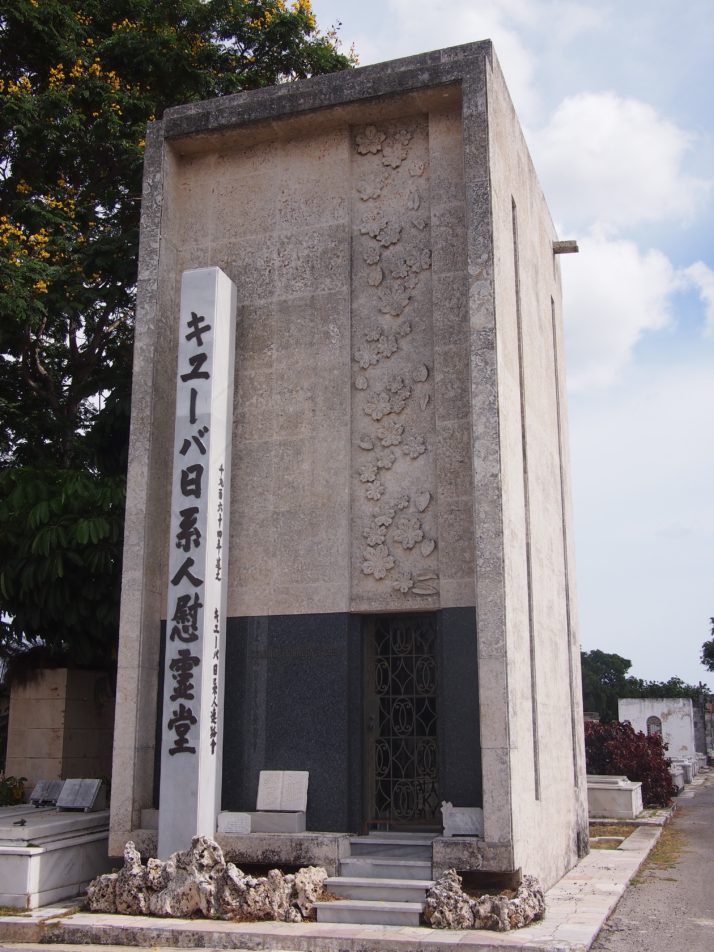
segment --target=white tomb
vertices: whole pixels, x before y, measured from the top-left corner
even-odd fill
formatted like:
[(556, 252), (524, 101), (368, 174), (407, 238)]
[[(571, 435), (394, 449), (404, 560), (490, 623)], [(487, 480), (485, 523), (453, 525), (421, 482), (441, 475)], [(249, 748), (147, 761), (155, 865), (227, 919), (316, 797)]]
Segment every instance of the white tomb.
[(643, 810), (642, 783), (630, 781), (627, 777), (619, 776), (587, 775), (588, 807), (590, 817), (626, 819), (635, 819)]
[(69, 813), (50, 808), (38, 808), (28, 804), (23, 807), (0, 808), (0, 905), (24, 909), (32, 909), (80, 894), (96, 876), (109, 870), (108, 843), (109, 811)]
[(306, 814), (309, 771), (260, 771), (257, 799), (257, 810), (249, 812), (221, 812), (218, 817), (218, 833), (247, 833), (251, 832), (272, 833), (297, 833), (306, 831)]

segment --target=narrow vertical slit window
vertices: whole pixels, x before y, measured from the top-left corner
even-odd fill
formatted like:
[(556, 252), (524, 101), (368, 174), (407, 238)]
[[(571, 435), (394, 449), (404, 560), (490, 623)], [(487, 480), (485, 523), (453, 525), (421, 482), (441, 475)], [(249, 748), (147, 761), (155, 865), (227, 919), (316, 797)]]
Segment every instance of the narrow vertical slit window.
[(535, 799), (540, 800), (540, 786), (539, 743), (536, 657), (533, 600), (532, 558), (527, 437), (527, 405), (526, 401), (523, 344), (523, 336), (520, 277), (517, 212), (516, 201), (512, 197), (512, 219), (513, 253), (516, 310), (518, 349), (521, 431), (524, 503), (528, 614), (530, 656), (532, 726)]
[(559, 354), (557, 338), (556, 312), (554, 300), (551, 296), (551, 316), (554, 378), (559, 470), (563, 560), (564, 585), (570, 697), (573, 769), (575, 786), (579, 787), (578, 752), (575, 692), (573, 669), (573, 639), (570, 592), (570, 570), (568, 550), (567, 520), (562, 433), (562, 421), (560, 391)]

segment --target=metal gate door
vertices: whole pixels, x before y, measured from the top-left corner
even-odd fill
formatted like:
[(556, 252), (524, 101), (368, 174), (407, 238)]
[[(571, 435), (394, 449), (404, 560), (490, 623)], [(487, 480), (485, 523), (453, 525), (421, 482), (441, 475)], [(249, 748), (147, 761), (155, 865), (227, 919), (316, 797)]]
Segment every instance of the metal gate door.
[(436, 684), (436, 617), (430, 613), (406, 616), (377, 616), (368, 620), (366, 678), (366, 729), (367, 825), (391, 828), (440, 828), (438, 786)]

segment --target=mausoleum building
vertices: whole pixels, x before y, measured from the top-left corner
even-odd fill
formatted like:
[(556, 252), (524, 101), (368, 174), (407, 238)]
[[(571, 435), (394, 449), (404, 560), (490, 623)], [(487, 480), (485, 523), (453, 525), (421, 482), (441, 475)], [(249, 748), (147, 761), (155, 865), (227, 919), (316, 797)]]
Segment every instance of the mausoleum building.
[[(578, 634), (574, 591), (559, 253), (567, 248), (557, 237), (491, 43), (483, 42), (168, 110), (147, 135), (135, 349), (110, 843), (114, 856), (132, 838), (145, 854), (155, 854), (175, 765), (191, 774), (201, 756), (217, 767), (218, 808), (230, 812), (254, 811), (261, 770), (309, 772), (305, 834), (225, 834), (218, 840), (248, 861), (338, 865), (349, 836), (371, 830), (432, 832), (434, 866), (511, 873), (522, 869), (551, 885), (588, 849)], [(219, 319), (181, 299), (184, 272), (218, 275), (217, 293), (235, 324), (224, 369), (233, 394), (224, 485), (216, 489), (230, 526), (217, 522), (225, 616), (216, 600), (214, 643), (183, 645), (168, 595), (178, 578), (195, 586), (194, 608), (209, 604), (187, 559), (175, 566), (189, 506), (172, 515), (171, 496), (219, 423), (175, 437), (178, 381), (200, 370), (201, 331)], [(482, 836), (442, 837), (441, 802), (484, 810)], [(175, 677), (180, 658), (221, 672), (203, 682), (202, 716)], [(182, 357), (179, 344), (191, 336), (192, 356)], [(203, 739), (200, 717), (214, 718)]]

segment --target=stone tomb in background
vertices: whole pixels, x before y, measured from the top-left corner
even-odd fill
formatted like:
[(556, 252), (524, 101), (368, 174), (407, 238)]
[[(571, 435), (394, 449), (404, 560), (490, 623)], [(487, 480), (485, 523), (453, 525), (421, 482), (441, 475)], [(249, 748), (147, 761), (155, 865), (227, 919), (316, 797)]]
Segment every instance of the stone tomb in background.
[[(485, 42), (170, 110), (147, 134), (137, 315), (112, 801), (111, 851), (117, 856), (131, 837), (147, 855), (156, 851), (156, 833), (140, 824), (163, 801), (159, 743), (169, 724), (159, 702), (165, 658), (173, 658), (172, 619), (165, 620), (173, 541), (167, 487), (177, 464), (173, 440), (182, 273), (195, 269), (219, 268), (237, 289), (229, 537), (223, 541), (227, 584), (225, 650), (214, 660), (226, 685), (221, 707), (222, 811), (252, 812), (261, 771), (310, 771), (307, 830), (272, 843), (272, 861), (338, 863), (348, 834), (374, 829), (441, 831), (440, 802), (483, 810), (483, 836), (434, 839), (434, 865), (510, 872), (522, 869), (551, 884), (588, 848), (578, 641), (573, 593), (569, 471), (565, 414), (559, 244), (491, 44)], [(236, 832), (244, 859), (257, 839)], [(174, 755), (191, 763), (193, 740)]]

